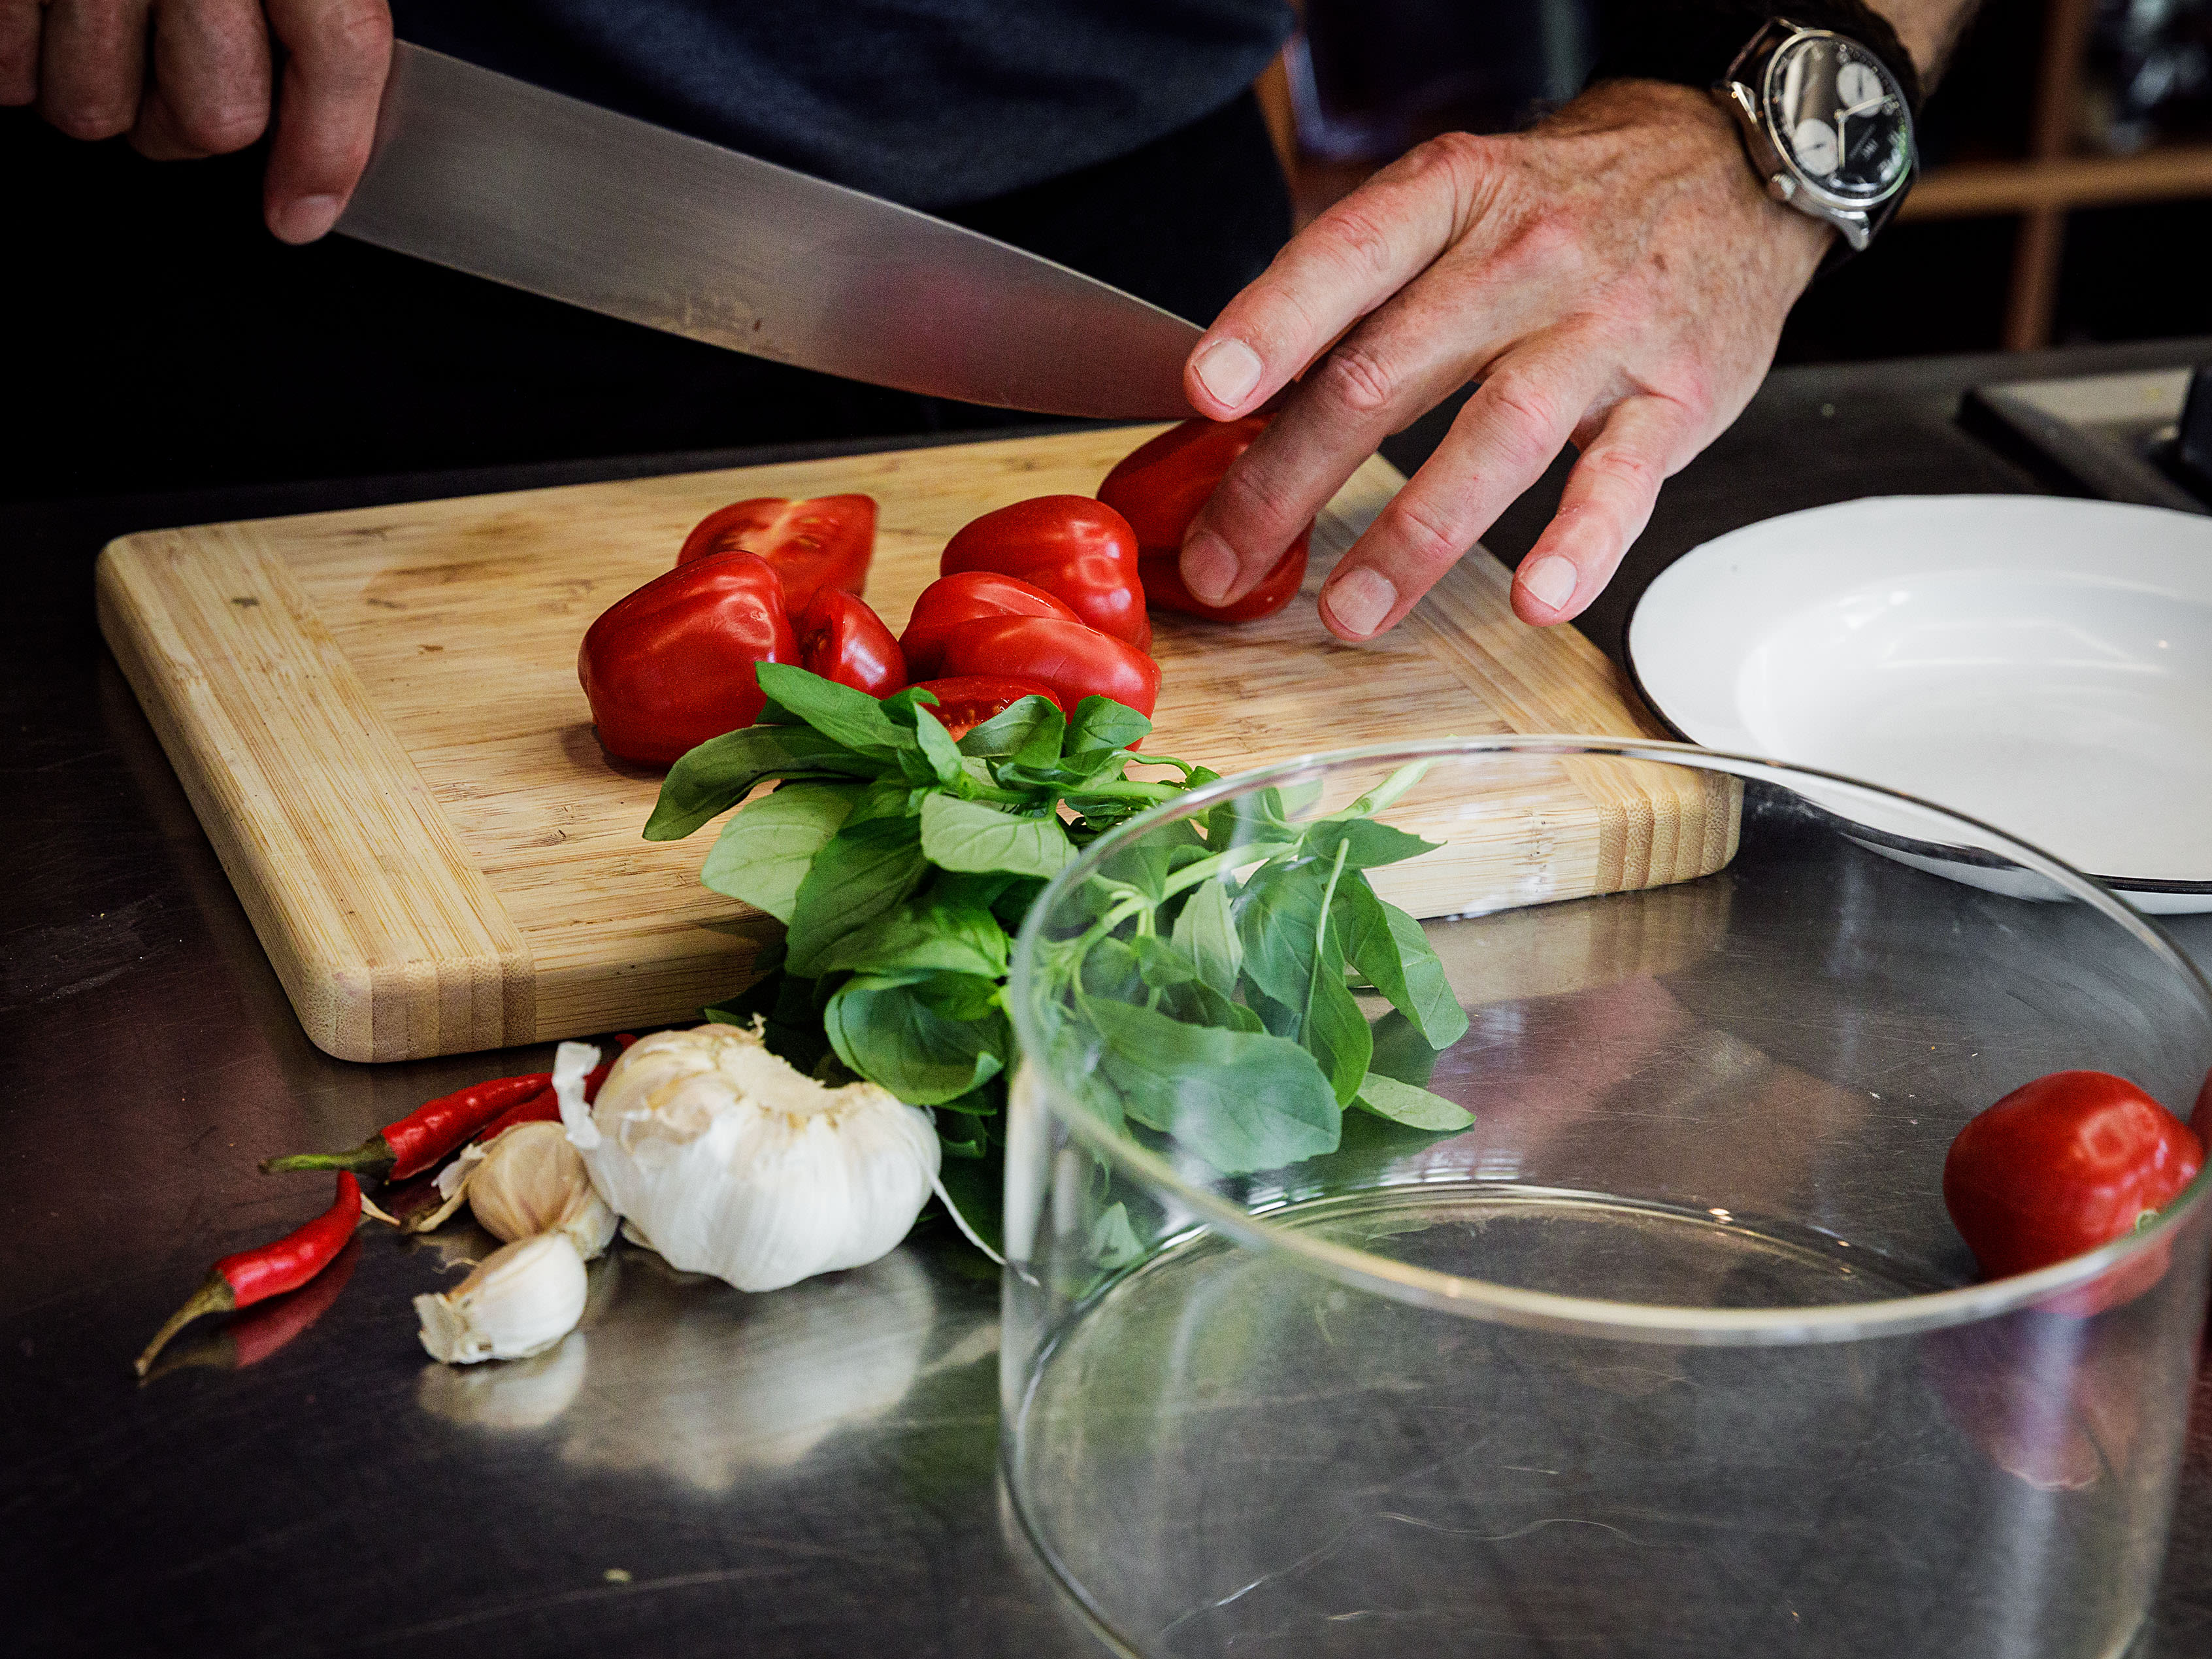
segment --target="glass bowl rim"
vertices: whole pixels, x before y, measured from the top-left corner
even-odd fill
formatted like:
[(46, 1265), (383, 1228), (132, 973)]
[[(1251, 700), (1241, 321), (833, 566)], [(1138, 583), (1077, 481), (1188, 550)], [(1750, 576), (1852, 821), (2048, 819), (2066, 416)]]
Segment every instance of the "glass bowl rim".
[(1997, 827), (1914, 796), (1817, 769), (1670, 741), (1561, 734), (1516, 734), (1370, 745), (1316, 753), (1224, 777), (1164, 802), (1101, 836), (1051, 880), (1030, 906), (1017, 939), (1007, 991), (1019, 1059), (1009, 1106), (1008, 1211), (1027, 1114), (1048, 1111), (1083, 1144), (1146, 1186), (1170, 1197), (1197, 1221), (1250, 1248), (1285, 1251), (1308, 1268), (1350, 1289), (1490, 1322), (1619, 1340), (1719, 1347), (1801, 1345), (1911, 1334), (1996, 1317), (2035, 1306), (2103, 1277), (2124, 1261), (2166, 1244), (2206, 1205), (2212, 1191), (2212, 1158), (2154, 1220), (2128, 1236), (2041, 1270), (1976, 1284), (1881, 1301), (1772, 1309), (1726, 1309), (1638, 1303), (1511, 1287), (1413, 1266), (1271, 1223), (1268, 1211), (1248, 1211), (1187, 1180), (1159, 1155), (1114, 1134), (1079, 1107), (1062, 1104), (1029, 1055), (1043, 1052), (1033, 1011), (1033, 966), (1043, 919), (1098, 863), (1127, 842), (1225, 800), (1319, 772), (1487, 754), (1621, 759), (1716, 772), (1746, 781), (1813, 780), (1849, 797), (1904, 803), (1987, 837), (2023, 868), (2045, 876), (2121, 927), (2179, 975), (2212, 1027), (2212, 985), (2161, 929), (2081, 872)]

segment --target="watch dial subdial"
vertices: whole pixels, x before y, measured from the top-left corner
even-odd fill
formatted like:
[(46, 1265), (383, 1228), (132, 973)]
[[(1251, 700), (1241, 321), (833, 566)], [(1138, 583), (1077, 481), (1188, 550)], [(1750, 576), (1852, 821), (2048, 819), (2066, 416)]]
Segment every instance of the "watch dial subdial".
[(1878, 101), (1887, 97), (1887, 89), (1880, 75), (1868, 64), (1854, 61), (1844, 63), (1837, 71), (1836, 91), (1847, 107), (1866, 106)]
[(1798, 164), (1808, 173), (1822, 178), (1832, 178), (1838, 170), (1841, 154), (1835, 129), (1822, 120), (1808, 118), (1797, 124), (1791, 135), (1792, 149)]

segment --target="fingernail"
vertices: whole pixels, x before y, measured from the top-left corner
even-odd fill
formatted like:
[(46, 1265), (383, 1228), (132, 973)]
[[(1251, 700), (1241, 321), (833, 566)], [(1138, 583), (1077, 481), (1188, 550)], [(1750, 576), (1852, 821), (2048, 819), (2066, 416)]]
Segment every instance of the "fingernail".
[(1521, 585), (1533, 598), (1551, 609), (1563, 608), (1572, 597), (1577, 585), (1578, 573), (1571, 562), (1562, 557), (1549, 554), (1521, 569), (1519, 578)]
[(334, 194), (321, 194), (296, 198), (276, 205), (272, 211), (272, 231), (280, 240), (295, 244), (313, 241), (328, 232), (337, 219), (343, 205), (343, 198)]
[(1240, 402), (1260, 381), (1263, 366), (1257, 354), (1242, 341), (1224, 337), (1206, 346), (1193, 358), (1192, 368), (1201, 383), (1211, 395), (1222, 404), (1233, 406)]
[(1398, 601), (1398, 591), (1394, 583), (1376, 570), (1360, 567), (1339, 578), (1326, 590), (1325, 600), (1331, 617), (1345, 632), (1363, 637), (1374, 632)]
[(1200, 533), (1189, 542), (1182, 553), (1180, 570), (1186, 588), (1200, 601), (1212, 606), (1228, 602), (1230, 590), (1238, 573), (1238, 560), (1225, 543), (1210, 533)]

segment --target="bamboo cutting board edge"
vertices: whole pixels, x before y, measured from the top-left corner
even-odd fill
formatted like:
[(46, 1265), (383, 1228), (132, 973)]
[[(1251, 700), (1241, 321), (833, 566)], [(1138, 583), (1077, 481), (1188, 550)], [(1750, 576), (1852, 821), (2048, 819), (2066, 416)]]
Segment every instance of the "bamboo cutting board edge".
[[(740, 494), (823, 494), (863, 488), (884, 503), (874, 601), (896, 629), (951, 530), (991, 505), (1058, 489), (1083, 491), (1149, 429), (1092, 430), (144, 534), (104, 550), (97, 579), (100, 621), (313, 1040), (339, 1058), (380, 1060), (501, 1046), (678, 1019), (742, 985), (775, 924), (696, 885), (706, 839), (658, 846), (636, 839), (654, 782), (606, 765), (572, 677), (574, 643), (597, 611), (666, 563), (661, 548), (707, 509)], [(1248, 765), (1387, 737), (1543, 731), (1642, 737), (1657, 730), (1610, 663), (1577, 632), (1526, 629), (1504, 607), (1510, 575), (1478, 547), (1392, 637), (1352, 647), (1322, 636), (1306, 605), (1231, 631), (1163, 619), (1162, 747), (1202, 723), (1192, 758)], [(1429, 856), (1425, 881), (1492, 881), (1510, 869), (1531, 901), (1673, 881), (1715, 869), (1734, 851), (1735, 805), (1658, 766), (1634, 782), (1566, 761), (1502, 833)], [(1372, 457), (1321, 517), (1306, 598), (1404, 480)], [(512, 646), (489, 677), (483, 650), (445, 651), (488, 607)], [(1284, 746), (1318, 678), (1331, 689), (1316, 741)], [(601, 562), (561, 545), (580, 526), (618, 556)], [(1395, 730), (1464, 693), (1439, 729)], [(334, 793), (368, 808), (359, 825), (329, 800)]]

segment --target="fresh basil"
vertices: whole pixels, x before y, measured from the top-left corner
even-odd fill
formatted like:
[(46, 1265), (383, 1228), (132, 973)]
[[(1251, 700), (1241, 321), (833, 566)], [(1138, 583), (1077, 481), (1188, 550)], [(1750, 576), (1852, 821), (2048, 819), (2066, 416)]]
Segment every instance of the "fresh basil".
[(787, 783), (750, 809), (730, 818), (702, 866), (700, 881), (709, 888), (751, 905), (787, 924), (792, 920), (798, 891), (813, 862), (851, 814), (861, 792), (860, 785)]
[[(740, 808), (709, 852), (702, 880), (787, 922), (781, 961), (748, 991), (708, 1010), (709, 1018), (758, 1025), (775, 1052), (817, 1075), (864, 1077), (938, 1115), (945, 1193), (963, 1225), (997, 1247), (1006, 1081), (1015, 1058), (1003, 1001), (1011, 939), (1043, 887), (1100, 833), (1216, 776), (1206, 767), (1133, 749), (1152, 729), (1135, 711), (1094, 697), (1066, 717), (1046, 698), (1025, 698), (955, 743), (917, 687), (878, 702), (785, 664), (759, 669), (769, 704), (763, 723), (701, 745), (672, 768), (647, 829), (653, 839), (687, 835), (774, 778), (785, 785)], [(1109, 858), (1067, 902), (1037, 969), (1049, 1028), (1044, 1062), (1103, 1124), (1162, 1136), (1225, 1174), (1281, 1168), (1335, 1149), (1347, 1107), (1433, 1133), (1465, 1127), (1465, 1111), (1420, 1086), (1468, 1022), (1419, 924), (1374, 894), (1365, 871), (1427, 851), (1431, 844), (1373, 820), (1422, 776), (1415, 765), (1339, 812), (1316, 818), (1319, 779), (1257, 791), (1160, 827)], [(1102, 1268), (1124, 1266), (1141, 1252), (1126, 1208), (1103, 1210), (1087, 1242)], [(1354, 973), (1392, 1006), (1373, 1026), (1350, 981)]]

